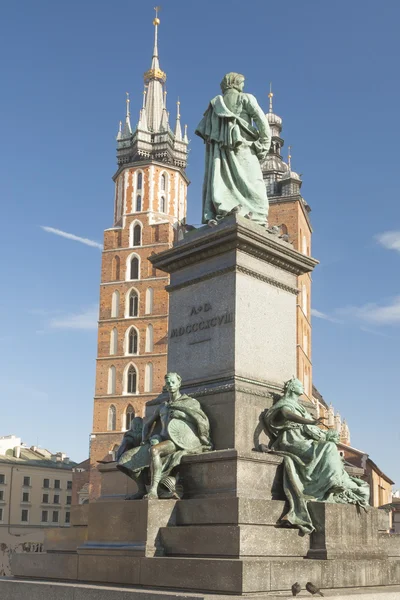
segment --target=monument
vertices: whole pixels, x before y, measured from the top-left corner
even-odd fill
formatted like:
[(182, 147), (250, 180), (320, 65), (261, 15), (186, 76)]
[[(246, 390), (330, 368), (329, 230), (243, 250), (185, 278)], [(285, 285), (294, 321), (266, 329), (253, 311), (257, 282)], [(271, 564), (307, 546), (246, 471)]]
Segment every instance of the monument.
[[(32, 597), (35, 592), (47, 600), (96, 598), (135, 599), (166, 595), (175, 598), (248, 595), (255, 596), (345, 588), (376, 588), (370, 598), (395, 598), (400, 586), (400, 543), (386, 535), (385, 513), (367, 506), (366, 485), (342, 464), (332, 435), (321, 431), (310, 404), (301, 400), (302, 384), (292, 377), (296, 369), (296, 319), (297, 277), (313, 270), (318, 261), (295, 250), (291, 244), (266, 228), (267, 196), (258, 183), (257, 161), (268, 149), (268, 129), (258, 112), (256, 99), (242, 92), (243, 77), (231, 72), (223, 78), (223, 95), (213, 100), (198, 130), (206, 142), (206, 171), (203, 201), (205, 227), (190, 232), (172, 248), (152, 256), (151, 263), (159, 270), (169, 273), (168, 369), (165, 392), (147, 404), (144, 420), (137, 419), (125, 435), (115, 463), (102, 465), (102, 495), (98, 501), (74, 509), (69, 531), (48, 531), (44, 554), (16, 556), (12, 567), (17, 580), (0, 582), (10, 600)], [(34, 583), (31, 578), (65, 582), (61, 584)]]

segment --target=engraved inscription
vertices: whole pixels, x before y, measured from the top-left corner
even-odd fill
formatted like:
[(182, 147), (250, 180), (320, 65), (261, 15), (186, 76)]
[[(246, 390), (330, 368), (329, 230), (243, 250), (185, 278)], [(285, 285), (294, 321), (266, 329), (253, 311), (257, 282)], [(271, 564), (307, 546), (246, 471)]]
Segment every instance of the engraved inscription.
[[(227, 311), (223, 313), (210, 318), (202, 317), (193, 323), (188, 323), (179, 327), (173, 328), (170, 334), (171, 339), (183, 336), (189, 334), (204, 331), (208, 329), (218, 327), (232, 323), (234, 320), (234, 313)], [(193, 306), (190, 311), (190, 316), (197, 315), (201, 313), (207, 313), (213, 309), (210, 303), (207, 302), (198, 306)]]

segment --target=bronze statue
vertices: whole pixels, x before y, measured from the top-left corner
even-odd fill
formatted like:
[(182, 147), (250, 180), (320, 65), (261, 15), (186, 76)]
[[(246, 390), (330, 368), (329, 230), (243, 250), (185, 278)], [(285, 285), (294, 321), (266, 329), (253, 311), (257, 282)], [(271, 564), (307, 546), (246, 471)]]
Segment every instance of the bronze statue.
[(180, 393), (181, 377), (176, 373), (167, 373), (165, 380), (166, 387), (169, 393), (169, 399), (161, 403), (150, 417), (144, 420), (139, 417), (133, 419), (131, 429), (126, 432), (117, 454), (117, 468), (136, 481), (139, 491), (127, 499), (156, 498), (179, 498), (181, 494), (175, 473), (175, 469), (180, 463), (183, 456), (189, 454), (198, 454), (212, 449), (209, 422), (198, 401), (186, 395)]

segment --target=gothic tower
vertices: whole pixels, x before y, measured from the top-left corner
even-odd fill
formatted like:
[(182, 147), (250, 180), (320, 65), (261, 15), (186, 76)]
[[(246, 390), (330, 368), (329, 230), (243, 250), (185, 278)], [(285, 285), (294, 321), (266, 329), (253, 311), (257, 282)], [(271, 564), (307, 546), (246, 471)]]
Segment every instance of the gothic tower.
[(165, 74), (160, 67), (158, 53), (158, 29), (160, 22), (157, 15), (152, 24), (155, 28), (154, 45), (151, 67), (144, 75), (143, 103), (136, 128), (131, 128), (130, 100), (127, 93), (125, 123), (121, 122), (117, 136), (117, 155), (118, 169), (113, 178), (115, 183), (114, 219), (113, 226), (105, 231), (100, 290), (100, 307), (93, 426), (90, 455), (90, 497), (94, 500), (99, 494), (100, 475), (97, 469), (97, 461), (106, 458), (121, 441), (122, 432), (129, 428), (133, 416), (143, 416), (145, 403), (161, 392), (167, 363), (168, 295), (164, 288), (168, 283), (168, 277), (154, 269), (148, 259), (151, 254), (171, 248), (185, 222), (188, 179), (185, 172), (187, 162), (188, 142), (186, 131), (182, 136), (179, 100), (174, 131), (169, 124), (169, 114), (166, 107)]
[[(283, 235), (287, 234), (295, 249), (311, 257), (311, 238), (312, 230), (309, 215), (311, 209), (302, 196), (300, 190), (302, 183), (300, 176), (292, 170), (290, 148), (287, 163), (282, 159), (282, 148), (285, 141), (281, 138), (282, 126), (282, 119), (273, 112), (273, 94), (271, 90), (269, 96), (270, 104), (267, 116), (271, 129), (272, 137), (271, 148), (262, 166), (263, 175), (266, 185), (270, 205), (268, 221), (270, 226), (279, 225)], [(298, 278), (297, 324), (297, 377), (303, 382), (307, 399), (312, 400), (311, 326), (311, 275), (307, 273)]]

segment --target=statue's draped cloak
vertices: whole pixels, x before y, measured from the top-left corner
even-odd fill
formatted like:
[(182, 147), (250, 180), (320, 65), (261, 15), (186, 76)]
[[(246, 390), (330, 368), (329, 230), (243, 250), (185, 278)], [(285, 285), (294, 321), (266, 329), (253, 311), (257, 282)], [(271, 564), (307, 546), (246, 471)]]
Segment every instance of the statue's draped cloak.
[(364, 507), (368, 506), (370, 492), (368, 484), (360, 479), (349, 475), (344, 468), (344, 463), (339, 453), (335, 441), (329, 441), (330, 431), (322, 431), (318, 426), (301, 424), (285, 419), (282, 414), (282, 408), (308, 419), (313, 418), (300, 403), (295, 400), (283, 397), (264, 416), (265, 425), (271, 441), (270, 446), (271, 450), (283, 456), (284, 464), (284, 491), (289, 503), (289, 511), (285, 518), (292, 524), (299, 527), (304, 533), (311, 533), (314, 529), (306, 503), (311, 500), (335, 503), (351, 503)]
[[(253, 220), (265, 225), (268, 214), (268, 202), (265, 184), (262, 175), (260, 160), (264, 158), (270, 147), (271, 135), (268, 121), (253, 95), (244, 93), (238, 93), (234, 112), (228, 108), (223, 96), (219, 95), (212, 100), (195, 132), (206, 142), (206, 155), (205, 174), (203, 186), (203, 224), (213, 219), (227, 215), (231, 210), (240, 205), (239, 214), (246, 215), (251, 212)], [(257, 129), (252, 124), (252, 119), (256, 123)]]
[[(185, 438), (183, 433), (178, 443), (174, 438), (174, 442), (178, 449), (172, 454), (161, 458), (162, 462), (162, 477), (169, 475), (173, 469), (179, 465), (183, 456), (190, 454), (198, 454), (212, 449), (212, 443), (210, 437), (210, 428), (208, 418), (203, 411), (198, 401), (186, 395), (181, 395), (179, 399), (171, 402), (164, 402), (167, 408), (169, 413), (174, 412), (173, 416), (168, 416), (168, 421), (178, 419), (187, 425), (191, 430), (188, 439), (188, 444), (185, 444)], [(151, 461), (150, 454), (151, 443), (148, 440), (145, 444), (133, 447), (125, 451), (119, 458), (117, 468), (134, 478), (144, 469), (150, 466)], [(163, 441), (160, 436), (154, 435), (152, 441)], [(197, 438), (198, 444), (193, 446), (193, 435)], [(137, 440), (134, 441), (132, 435), (132, 443), (137, 443)]]

